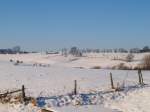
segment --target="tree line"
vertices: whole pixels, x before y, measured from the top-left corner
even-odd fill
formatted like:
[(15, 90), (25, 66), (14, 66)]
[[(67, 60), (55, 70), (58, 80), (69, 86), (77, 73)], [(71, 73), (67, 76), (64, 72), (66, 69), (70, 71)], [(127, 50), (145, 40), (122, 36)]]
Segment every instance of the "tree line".
[(69, 54), (73, 55), (74, 56), (82, 56), (83, 53), (143, 53), (150, 52), (150, 50), (149, 46), (145, 46), (142, 48), (135, 48), (127, 49), (123, 48), (109, 49), (90, 49), (88, 48), (84, 49), (80, 49), (77, 47), (72, 47), (69, 49), (65, 49), (67, 48), (62, 49), (62, 55), (67, 56)]

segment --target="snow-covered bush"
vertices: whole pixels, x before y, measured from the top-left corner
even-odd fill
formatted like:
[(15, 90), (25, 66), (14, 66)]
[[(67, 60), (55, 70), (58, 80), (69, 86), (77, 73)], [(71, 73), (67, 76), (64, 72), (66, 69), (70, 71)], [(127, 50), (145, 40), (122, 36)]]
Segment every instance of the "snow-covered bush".
[(134, 58), (134, 55), (131, 53), (127, 55), (126, 58), (127, 63), (128, 62), (132, 62)]

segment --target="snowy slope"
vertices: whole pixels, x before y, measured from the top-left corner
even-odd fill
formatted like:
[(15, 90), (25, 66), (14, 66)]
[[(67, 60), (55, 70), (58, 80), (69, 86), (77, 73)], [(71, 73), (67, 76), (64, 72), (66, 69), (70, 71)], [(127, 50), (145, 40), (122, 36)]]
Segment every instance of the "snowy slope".
[(149, 53), (134, 54), (134, 61), (129, 63), (125, 61), (123, 61), (127, 58), (125, 57), (129, 54), (125, 53), (94, 53), (84, 54), (84, 57), (74, 57), (70, 55), (66, 57), (65, 57), (60, 54), (47, 54), (49, 55), (38, 53), (34, 53), (36, 54), (26, 54), (8, 55), (10, 54), (2, 55), (1, 53), (0, 58), (0, 60), (3, 61), (9, 61), (11, 58), (14, 61), (19, 60), (24, 62), (25, 63), (36, 64), (34, 63), (43, 64), (50, 64), (52, 66), (54, 65), (66, 67), (90, 68), (97, 66), (100, 66), (102, 68), (110, 68), (121, 63), (123, 63), (127, 66), (130, 67), (134, 67), (138, 65), (141, 61), (141, 60), (144, 56), (148, 54)]
[(149, 87), (147, 88), (138, 89), (132, 92), (129, 92), (124, 98), (117, 100), (112, 100), (110, 104), (109, 103), (109, 107), (120, 110), (124, 112), (149, 112), (150, 108), (150, 100), (149, 102), (150, 96), (150, 89)]

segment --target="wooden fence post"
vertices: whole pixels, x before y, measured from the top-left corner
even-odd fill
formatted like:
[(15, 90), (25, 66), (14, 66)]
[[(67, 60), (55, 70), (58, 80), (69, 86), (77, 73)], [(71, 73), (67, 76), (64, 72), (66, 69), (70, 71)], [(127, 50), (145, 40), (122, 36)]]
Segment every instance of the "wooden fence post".
[(139, 82), (140, 86), (142, 84), (141, 79), (141, 70), (139, 68), (138, 72)]
[(140, 68), (138, 71), (139, 80), (139, 84), (142, 85), (144, 84), (143, 76)]
[(77, 80), (75, 80), (74, 83), (74, 95), (77, 95)]
[(24, 103), (26, 99), (25, 92), (25, 88), (23, 84), (22, 86), (22, 99)]
[(115, 89), (113, 81), (112, 73), (110, 73), (110, 77), (111, 87), (113, 89)]

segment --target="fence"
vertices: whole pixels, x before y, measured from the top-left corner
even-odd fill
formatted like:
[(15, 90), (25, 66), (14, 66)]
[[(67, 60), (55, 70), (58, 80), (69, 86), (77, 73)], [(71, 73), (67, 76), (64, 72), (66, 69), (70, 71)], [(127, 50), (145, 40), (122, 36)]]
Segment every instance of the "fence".
[[(25, 86), (23, 85), (22, 84), (22, 88), (17, 90), (12, 91), (8, 91), (4, 93), (1, 93), (0, 95), (0, 99), (1, 99), (5, 98), (9, 95), (17, 93), (21, 93), (21, 98), (20, 98), (22, 103), (26, 103), (28, 100), (32, 100), (30, 98), (26, 96), (25, 90)], [(110, 89), (108, 90), (113, 91), (111, 90), (116, 91), (120, 91), (124, 90), (124, 88), (117, 85), (118, 86), (115, 86), (114, 81), (113, 75), (114, 74), (110, 73), (110, 78), (109, 76), (110, 80)], [(138, 85), (143, 86), (145, 85), (142, 72), (141, 70), (138, 70), (138, 76), (137, 74), (138, 80)], [(78, 95), (76, 94), (80, 93), (78, 87), (79, 86), (77, 80), (74, 80), (74, 88), (71, 90), (73, 90), (72, 94), (74, 95)]]
[[(25, 92), (25, 86), (23, 84), (21, 89), (19, 89), (12, 91), (8, 91), (4, 93), (2, 93), (0, 94), (0, 98), (1, 100), (6, 98), (10, 95), (18, 93), (21, 93), (20, 102), (24, 103), (28, 100), (27, 99)], [(5, 101), (5, 100), (4, 99), (4, 101)]]

